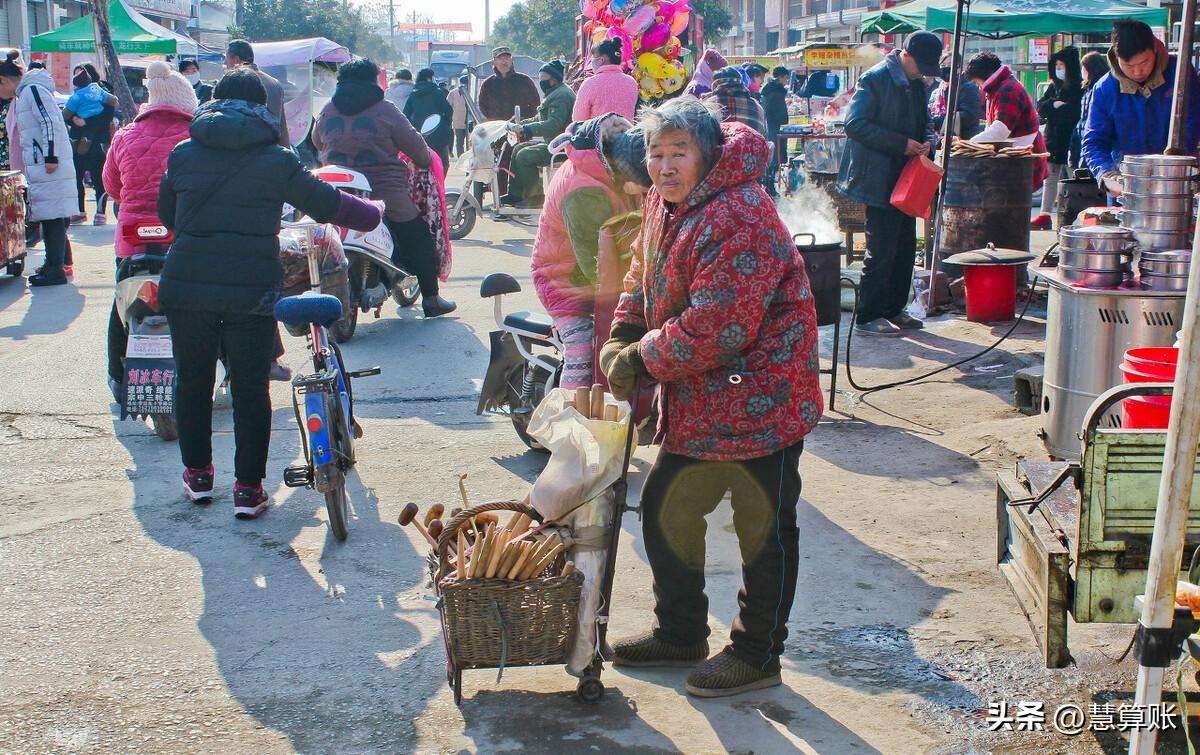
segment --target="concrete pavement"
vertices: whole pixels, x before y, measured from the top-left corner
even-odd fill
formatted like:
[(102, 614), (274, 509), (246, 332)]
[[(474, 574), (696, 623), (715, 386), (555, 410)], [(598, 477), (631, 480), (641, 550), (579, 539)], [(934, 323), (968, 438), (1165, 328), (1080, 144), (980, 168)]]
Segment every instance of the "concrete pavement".
[[(551, 751), (820, 752), (1103, 751), (1121, 747), (1116, 736), (989, 733), (982, 720), (990, 699), (1096, 700), (1130, 689), (1131, 665), (1111, 666), (1128, 632), (1094, 627), (1071, 628), (1079, 667), (1054, 673), (1041, 669), (1028, 627), (995, 569), (993, 471), (1026, 454), (1039, 454), (1035, 420), (1017, 415), (1005, 400), (1013, 370), (1040, 359), (1042, 326), (1036, 316), (998, 351), (923, 388), (876, 393), (860, 404), (845, 397), (810, 438), (802, 464), (801, 576), (784, 663), (785, 686), (729, 700), (700, 701), (685, 696), (682, 671), (605, 672), (608, 695), (592, 707), (574, 701), (574, 681), (558, 668), (518, 669), (466, 672), (463, 708), (453, 704), (422, 540), (394, 522), (405, 502), (456, 504), (458, 473), (466, 472), (474, 500), (521, 495), (543, 461), (525, 450), (506, 419), (473, 414), (492, 316), (477, 287), (484, 274), (503, 269), (528, 285), (529, 228), (481, 220), (471, 239), (456, 244), (454, 275), (444, 292), (460, 304), (457, 316), (428, 322), (388, 305), (379, 321), (365, 315), (345, 354), (352, 368), (380, 364), (384, 374), (356, 383), (357, 412), (365, 430), (352, 492), (354, 514), (347, 543), (332, 541), (319, 495), (282, 487), (281, 470), (301, 456), (286, 385), (274, 385), (274, 432), (267, 484), (274, 506), (259, 522), (236, 522), (231, 515), (232, 434), (229, 409), (216, 412), (217, 498), (210, 507), (193, 507), (182, 496), (178, 452), (135, 421), (117, 421), (104, 379), (104, 335), (112, 288), (111, 229), (77, 228), (75, 285), (31, 292), (20, 280), (0, 280), (0, 643), (0, 752), (268, 752)], [(945, 317), (911, 340), (855, 344), (855, 379), (871, 385), (917, 372), (976, 350), (1002, 332)], [(626, 516), (614, 600), (613, 633), (638, 631), (650, 622), (650, 581), (636, 516)], [(714, 648), (721, 644), (734, 610), (741, 569), (727, 506), (710, 519), (708, 573)], [(635, 497), (656, 451), (641, 449), (632, 481)], [(285, 337), (291, 367), (305, 364), (303, 340)], [(538, 307), (529, 285), (510, 307)]]

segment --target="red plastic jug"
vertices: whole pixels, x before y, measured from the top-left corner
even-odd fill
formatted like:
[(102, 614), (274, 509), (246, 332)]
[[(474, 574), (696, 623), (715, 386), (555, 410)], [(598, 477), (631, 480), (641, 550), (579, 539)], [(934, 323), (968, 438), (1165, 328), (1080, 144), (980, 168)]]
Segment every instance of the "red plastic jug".
[(911, 158), (902, 171), (897, 183), (893, 190), (890, 201), (892, 205), (909, 216), (929, 219), (933, 198), (937, 191), (944, 171), (926, 155), (922, 153)]

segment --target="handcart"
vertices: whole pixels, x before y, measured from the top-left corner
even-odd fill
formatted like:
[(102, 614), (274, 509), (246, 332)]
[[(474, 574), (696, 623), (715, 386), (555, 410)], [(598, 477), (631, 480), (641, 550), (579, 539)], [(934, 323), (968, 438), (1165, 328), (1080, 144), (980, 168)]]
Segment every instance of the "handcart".
[[(494, 512), (515, 512), (538, 522), (538, 512), (524, 501), (496, 501), (470, 507), (454, 515), (438, 535), (433, 553), (434, 585), (438, 595), (438, 606), (447, 658), (447, 679), (454, 691), (455, 705), (462, 703), (462, 671), (469, 669), (498, 669), (565, 664), (575, 638), (584, 576), (578, 569), (562, 575), (564, 555), (542, 569), (534, 579), (517, 580), (500, 578), (456, 580), (451, 573), (451, 550), (478, 515)], [(616, 558), (623, 513), (638, 509), (627, 507), (628, 472), (636, 427), (630, 412), (626, 425), (623, 464), (619, 478), (604, 493), (612, 502), (605, 535), (606, 549), (595, 618), (596, 640), (593, 659), (582, 673), (575, 693), (582, 702), (597, 703), (605, 692), (601, 677)]]

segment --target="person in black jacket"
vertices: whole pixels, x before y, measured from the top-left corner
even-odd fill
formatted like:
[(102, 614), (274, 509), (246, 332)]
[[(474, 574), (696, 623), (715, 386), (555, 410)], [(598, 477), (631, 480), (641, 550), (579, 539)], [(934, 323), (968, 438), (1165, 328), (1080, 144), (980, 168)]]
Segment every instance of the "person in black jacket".
[(864, 263), (855, 328), (858, 332), (869, 335), (898, 336), (902, 330), (922, 329), (923, 323), (905, 312), (916, 253), (916, 221), (890, 204), (891, 195), (907, 162), (913, 157), (928, 153), (936, 143), (927, 103), (928, 95), (924, 77), (938, 77), (942, 43), (938, 36), (924, 31), (910, 35), (903, 50), (894, 50), (860, 77), (845, 123), (847, 139), (839, 171), (838, 191), (849, 199), (866, 204), (867, 257)]
[(453, 110), (444, 91), (434, 81), (435, 72), (428, 67), (417, 72), (416, 84), (403, 109), (403, 113), (417, 130), (421, 131), (426, 119), (433, 115), (441, 116), (441, 121), (431, 134), (422, 134), (430, 148), (437, 152), (445, 170), (449, 163), (449, 151), (453, 136), (452, 118)]
[(281, 125), (266, 107), (266, 89), (253, 69), (239, 68), (227, 72), (214, 89), (214, 100), (199, 109), (190, 129), (191, 138), (173, 149), (160, 185), (158, 212), (161, 221), (176, 234), (160, 279), (159, 300), (171, 328), (176, 369), (176, 415), (186, 494), (194, 502), (210, 502), (213, 486), (211, 435), (212, 400), (218, 351), (224, 351), (232, 390), (236, 449), (234, 499), (236, 517), (253, 519), (267, 509), (267, 497), (262, 487), (270, 437), (271, 408), (267, 381), (275, 347), (276, 325), (272, 312), (283, 282), (278, 237), (283, 203), (291, 204), (316, 220), (365, 231), (378, 227), (381, 213), (375, 206), (339, 191), (308, 173), (294, 153), (278, 144)]
[(1087, 167), (1082, 158), (1081, 150), (1083, 133), (1087, 123), (1092, 97), (1096, 84), (1110, 71), (1106, 56), (1099, 52), (1093, 51), (1084, 55), (1081, 60), (1081, 65), (1083, 77), (1083, 93), (1080, 110), (1080, 118), (1072, 134), (1068, 158), (1068, 164), (1071, 169), (1086, 169)]
[(1045, 125), (1044, 135), (1048, 152), (1050, 173), (1042, 188), (1041, 211), (1033, 220), (1031, 226), (1034, 230), (1049, 230), (1052, 226), (1052, 219), (1055, 209), (1057, 190), (1067, 164), (1072, 136), (1080, 120), (1083, 92), (1079, 50), (1071, 45), (1061, 49), (1051, 56), (1047, 66), (1051, 77), (1050, 85), (1037, 104), (1039, 118)]
[(769, 173), (768, 193), (773, 196), (777, 194), (775, 177), (784, 153), (778, 137), (780, 127), (788, 123), (789, 115), (786, 102), (788, 81), (791, 73), (785, 66), (777, 66), (772, 71), (772, 79), (761, 89), (761, 103), (765, 113), (769, 140), (773, 149), (773, 155)]
[(201, 79), (201, 73), (197, 60), (185, 59), (180, 61), (179, 66), (179, 72), (188, 80), (196, 94), (199, 104), (203, 105), (212, 99), (213, 86), (205, 82)]

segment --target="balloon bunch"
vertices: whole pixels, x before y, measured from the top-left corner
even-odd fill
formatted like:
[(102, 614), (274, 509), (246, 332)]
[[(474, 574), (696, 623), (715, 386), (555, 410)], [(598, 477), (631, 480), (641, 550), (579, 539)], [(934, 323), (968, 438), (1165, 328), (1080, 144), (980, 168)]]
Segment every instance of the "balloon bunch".
[(620, 42), (624, 67), (639, 81), (641, 98), (646, 101), (657, 100), (682, 90), (690, 74), (683, 55), (684, 49), (678, 35), (687, 28), (692, 11), (688, 0), (580, 0), (581, 13), (587, 20), (584, 29), (594, 46), (607, 39), (615, 39)]

